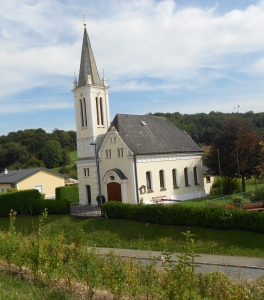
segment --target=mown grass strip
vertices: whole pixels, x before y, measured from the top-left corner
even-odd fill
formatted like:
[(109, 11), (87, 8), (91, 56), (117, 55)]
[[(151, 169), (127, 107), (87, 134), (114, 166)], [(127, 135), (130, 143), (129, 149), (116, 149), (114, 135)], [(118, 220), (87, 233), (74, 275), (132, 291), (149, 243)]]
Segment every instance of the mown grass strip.
[[(162, 251), (167, 250), (177, 252), (182, 252), (184, 247), (184, 238), (181, 233), (188, 230), (196, 235), (195, 252), (199, 253), (256, 257), (264, 257), (264, 243), (263, 234), (252, 232), (236, 230), (221, 230), (184, 226), (172, 226), (146, 223), (137, 221), (125, 220), (106, 219), (102, 221), (83, 219), (76, 219), (70, 216), (66, 215), (59, 216), (55, 215), (49, 215), (45, 222), (45, 227), (49, 227), (49, 233), (51, 237), (56, 233), (64, 232), (67, 242), (70, 243), (82, 235), (84, 241), (87, 246), (92, 246), (118, 248), (125, 248)], [(17, 216), (15, 225), (17, 230), (26, 235), (37, 230), (39, 218), (37, 217)], [(0, 230), (7, 230), (9, 225), (9, 218), (0, 218)]]

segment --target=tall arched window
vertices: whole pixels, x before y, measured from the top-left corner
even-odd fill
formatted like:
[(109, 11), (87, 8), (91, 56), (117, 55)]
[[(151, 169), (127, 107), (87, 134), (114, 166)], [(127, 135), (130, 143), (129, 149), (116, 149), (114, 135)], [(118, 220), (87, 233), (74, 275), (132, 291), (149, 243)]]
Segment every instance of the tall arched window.
[(105, 150), (106, 156), (107, 159), (108, 157), (108, 150)]
[(84, 123), (83, 108), (82, 99), (80, 99), (80, 108), (81, 122), (81, 126), (84, 127)]
[(178, 188), (177, 177), (177, 169), (173, 169), (172, 172), (173, 186), (174, 190), (176, 188)]
[(149, 171), (147, 172), (146, 173), (146, 180), (147, 192), (153, 191), (152, 190), (151, 175), (151, 172)]
[(96, 105), (96, 109), (97, 121), (97, 125), (100, 125), (99, 108), (98, 105), (99, 107), (98, 102), (98, 97), (95, 98)]
[(101, 96), (100, 98), (100, 109), (101, 121), (101, 125), (104, 125), (103, 110), (103, 101)]
[(165, 171), (161, 170), (159, 172), (160, 188), (161, 190), (164, 189), (165, 189), (164, 178), (164, 172)]
[(193, 168), (194, 180), (195, 185), (199, 185), (198, 174), (198, 169), (199, 168), (195, 167)]
[(84, 124), (87, 128), (87, 116), (86, 105), (86, 101), (84, 97), (83, 100), (83, 104), (84, 118)]
[(184, 172), (185, 184), (186, 187), (190, 186), (189, 182), (188, 173), (188, 168), (186, 168), (188, 167), (184, 168)]

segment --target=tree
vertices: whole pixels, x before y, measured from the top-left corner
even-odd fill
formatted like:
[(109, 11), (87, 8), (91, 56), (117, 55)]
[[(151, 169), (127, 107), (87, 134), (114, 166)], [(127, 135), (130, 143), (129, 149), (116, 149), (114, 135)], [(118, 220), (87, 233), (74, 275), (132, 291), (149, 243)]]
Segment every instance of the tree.
[(47, 168), (54, 168), (60, 166), (60, 165), (62, 162), (63, 161), (62, 150), (61, 146), (59, 142), (55, 140), (50, 140), (46, 142), (42, 151), (43, 160)]
[(263, 164), (264, 158), (264, 154), (262, 142), (262, 138), (257, 134), (251, 131), (244, 120), (233, 117), (223, 123), (221, 132), (214, 138), (212, 145), (210, 154), (205, 159), (205, 164), (209, 169), (213, 175), (220, 175), (219, 169), (218, 150), (221, 164), (221, 175), (230, 178), (239, 178), (239, 174), (242, 179), (242, 186), (244, 193), (246, 189), (245, 179), (254, 176), (258, 176), (262, 173), (259, 167)]

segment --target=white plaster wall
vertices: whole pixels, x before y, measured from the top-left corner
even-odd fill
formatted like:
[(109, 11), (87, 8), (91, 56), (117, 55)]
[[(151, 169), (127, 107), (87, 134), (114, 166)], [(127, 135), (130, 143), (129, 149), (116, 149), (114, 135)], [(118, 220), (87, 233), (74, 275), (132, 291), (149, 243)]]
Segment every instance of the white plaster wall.
[(204, 178), (204, 185), (206, 194), (208, 195), (210, 194), (210, 190), (214, 182), (214, 177), (212, 176), (210, 176), (210, 181), (208, 184), (206, 178), (207, 177), (209, 176), (205, 175)]
[[(137, 156), (138, 184), (139, 188), (142, 184), (146, 186), (146, 172), (150, 170), (152, 177), (152, 192), (139, 195), (140, 199), (142, 197), (144, 203), (151, 203), (152, 197), (165, 196), (175, 200), (185, 200), (203, 197), (205, 196), (202, 165), (202, 156), (199, 154), (168, 154), (166, 155), (159, 155)], [(165, 190), (160, 190), (159, 173), (160, 170), (164, 170)], [(172, 170), (177, 168), (177, 182), (178, 188), (174, 189), (173, 185)], [(184, 177), (184, 168), (187, 167), (190, 186), (186, 187)], [(197, 167), (198, 175), (198, 181), (199, 185), (195, 185), (193, 171), (193, 167)]]
[[(102, 189), (104, 195), (107, 200), (107, 185), (109, 182), (113, 182), (121, 183), (122, 186), (122, 201), (129, 203), (136, 203), (135, 185), (133, 176), (133, 172), (134, 166), (132, 153), (131, 152), (120, 137), (117, 131), (109, 131), (104, 141), (99, 153), (100, 159), (100, 165), (101, 179), (103, 179), (104, 175), (110, 170), (115, 168), (119, 169), (123, 172), (127, 179), (125, 184), (120, 182), (120, 180), (116, 174), (115, 176), (115, 180), (113, 181), (110, 180), (110, 176), (114, 174), (109, 173), (102, 184)], [(118, 157), (118, 147), (119, 149), (123, 148), (123, 157)], [(111, 150), (111, 158), (106, 158), (106, 150)], [(123, 192), (125, 189), (127, 195), (125, 198)]]

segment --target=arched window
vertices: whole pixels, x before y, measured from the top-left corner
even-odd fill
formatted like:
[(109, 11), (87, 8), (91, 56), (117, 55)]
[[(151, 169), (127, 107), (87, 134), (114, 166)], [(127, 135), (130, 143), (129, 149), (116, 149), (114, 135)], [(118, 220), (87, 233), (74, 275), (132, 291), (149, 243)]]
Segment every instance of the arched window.
[(84, 127), (84, 123), (83, 108), (82, 99), (80, 99), (80, 107), (81, 121), (81, 126)]
[(105, 150), (106, 156), (107, 159), (108, 157), (108, 150)]
[(103, 104), (102, 97), (100, 97), (100, 109), (101, 121), (101, 125), (104, 125), (103, 110)]
[(159, 172), (160, 188), (161, 190), (165, 189), (164, 178), (164, 172), (165, 171), (161, 170)]
[(199, 185), (198, 174), (198, 169), (199, 168), (195, 167), (193, 168), (194, 180), (195, 185)]
[(120, 157), (120, 149), (118, 147), (117, 151), (118, 153), (118, 157)]
[(83, 103), (84, 117), (84, 124), (87, 128), (87, 116), (86, 105), (86, 101), (84, 97), (83, 99)]
[(188, 173), (188, 168), (186, 168), (188, 167), (184, 168), (184, 172), (185, 184), (186, 187), (190, 186), (189, 182)]
[(151, 176), (151, 172), (149, 171), (147, 172), (146, 173), (146, 180), (147, 192), (151, 192), (152, 190)]
[(96, 109), (97, 121), (97, 125), (100, 125), (99, 108), (98, 105), (98, 97), (95, 98), (96, 105)]
[(177, 177), (177, 169), (173, 169), (172, 172), (173, 186), (174, 190), (176, 188), (178, 188)]

